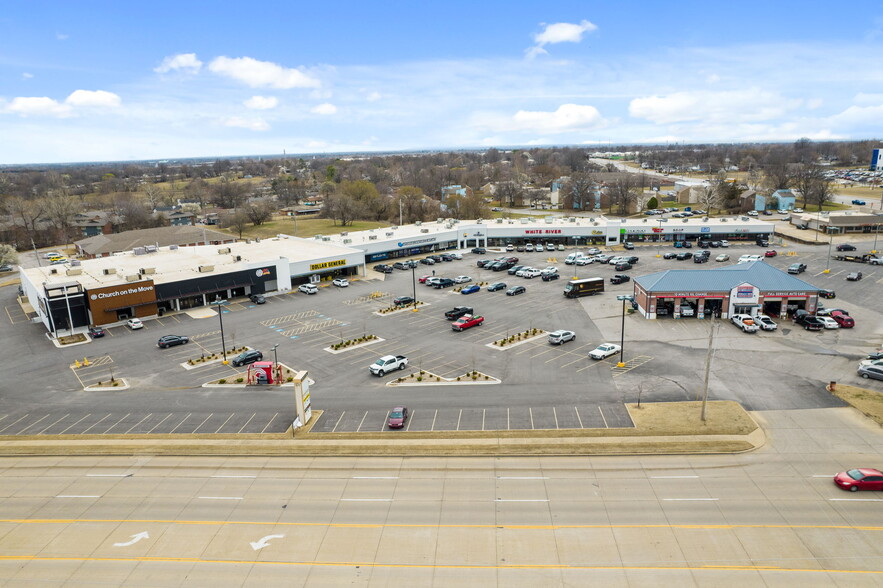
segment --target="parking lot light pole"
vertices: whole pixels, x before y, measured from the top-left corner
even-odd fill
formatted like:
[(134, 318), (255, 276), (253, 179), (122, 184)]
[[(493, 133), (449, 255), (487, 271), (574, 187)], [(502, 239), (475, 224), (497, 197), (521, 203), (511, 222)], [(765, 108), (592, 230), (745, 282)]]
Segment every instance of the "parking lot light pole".
[(412, 279), (413, 299), (414, 299), (413, 303), (414, 307), (413, 308), (413, 313), (418, 311), (417, 305), (416, 294), (416, 266), (413, 264), (411, 264), (412, 274)]
[(830, 274), (830, 265), (831, 253), (833, 241), (833, 233), (830, 226), (826, 226), (826, 230), (828, 231), (829, 235), (829, 247), (826, 262), (826, 269), (821, 273)]
[(216, 296), (216, 300), (210, 303), (211, 305), (216, 307), (218, 313), (220, 325), (220, 329), (222, 342), (222, 346), (223, 364), (227, 365), (228, 361), (227, 360), (226, 349), (222, 317), (223, 313), (223, 306), (227, 304), (227, 300), (221, 300), (219, 296)]
[(278, 374), (282, 371), (279, 368), (277, 353), (277, 349), (279, 345), (278, 343), (273, 345), (272, 349), (274, 356), (274, 365), (273, 369), (274, 373), (274, 381), (279, 384), (278, 379), (279, 381)]
[(625, 305), (627, 299), (628, 301), (628, 296), (624, 295), (618, 295), (617, 298), (618, 300), (622, 301), (622, 308), (621, 331), (620, 359), (616, 366), (619, 368), (625, 368), (624, 355), (624, 321), (626, 308)]

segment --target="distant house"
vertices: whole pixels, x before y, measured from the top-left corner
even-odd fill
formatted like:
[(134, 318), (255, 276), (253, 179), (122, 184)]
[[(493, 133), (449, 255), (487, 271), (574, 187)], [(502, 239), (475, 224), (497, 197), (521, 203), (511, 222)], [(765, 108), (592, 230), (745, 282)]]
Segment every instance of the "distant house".
[(765, 203), (765, 198), (753, 190), (748, 189), (743, 191), (739, 196), (739, 212), (744, 213), (753, 210), (758, 211), (763, 210)]
[(186, 212), (182, 210), (176, 210), (172, 211), (161, 211), (156, 214), (171, 226), (193, 225), (195, 222), (195, 215), (190, 212)]
[(235, 237), (229, 234), (194, 226), (186, 225), (142, 229), (109, 234), (102, 234), (73, 242), (79, 254), (88, 258), (105, 257), (118, 253), (132, 250), (137, 247), (153, 246), (166, 247), (171, 245), (184, 246), (231, 243), (236, 241)]
[(441, 188), (441, 199), (442, 201), (446, 200), (449, 196), (453, 195), (457, 195), (463, 197), (472, 196), (472, 190), (469, 186), (455, 185), (449, 185)]
[(112, 233), (119, 228), (120, 223), (120, 219), (110, 213), (103, 211), (87, 211), (75, 215), (71, 225), (74, 231), (84, 237), (89, 237), (102, 234), (108, 234)]
[(798, 194), (796, 191), (789, 189), (782, 189), (774, 191), (770, 198), (770, 206), (773, 206), (778, 209), (791, 210), (795, 208)]

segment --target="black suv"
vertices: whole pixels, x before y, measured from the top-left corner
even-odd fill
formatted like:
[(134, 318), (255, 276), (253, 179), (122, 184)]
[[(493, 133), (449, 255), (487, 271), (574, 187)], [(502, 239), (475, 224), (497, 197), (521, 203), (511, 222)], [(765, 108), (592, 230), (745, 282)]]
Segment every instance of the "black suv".
[(160, 348), (167, 348), (172, 346), (185, 344), (189, 342), (189, 338), (185, 336), (171, 335), (167, 335), (162, 337), (158, 340), (157, 345)]
[(616, 274), (609, 279), (612, 284), (618, 284), (630, 281), (630, 276), (623, 274)]
[(479, 254), (484, 254), (486, 253), (486, 249), (482, 247), (476, 247), (471, 250), (472, 253)]
[(806, 264), (800, 263), (796, 263), (789, 266), (786, 273), (793, 274), (799, 274), (805, 271), (807, 268)]
[(819, 297), (822, 298), (828, 299), (832, 299), (836, 298), (836, 294), (835, 291), (831, 290), (824, 289), (820, 289), (818, 293)]
[(677, 254), (675, 258), (678, 260), (684, 260), (692, 258), (693, 256), (691, 252), (681, 252)]
[(262, 352), (255, 350), (248, 350), (237, 355), (231, 362), (234, 367), (237, 367), (253, 363), (262, 360), (263, 358)]
[(258, 305), (263, 304), (267, 301), (266, 300), (264, 296), (260, 294), (253, 294), (249, 297), (251, 301), (251, 302)]
[(415, 302), (414, 298), (409, 296), (400, 296), (393, 300), (394, 305), (399, 306), (405, 306), (411, 304)]
[(850, 244), (839, 244), (836, 248), (837, 251), (856, 251), (856, 247)]
[(380, 264), (373, 266), (373, 270), (384, 273), (391, 273), (395, 270), (392, 266), (385, 264)]
[(454, 286), (455, 282), (449, 278), (442, 278), (432, 285), (434, 288), (439, 289)]

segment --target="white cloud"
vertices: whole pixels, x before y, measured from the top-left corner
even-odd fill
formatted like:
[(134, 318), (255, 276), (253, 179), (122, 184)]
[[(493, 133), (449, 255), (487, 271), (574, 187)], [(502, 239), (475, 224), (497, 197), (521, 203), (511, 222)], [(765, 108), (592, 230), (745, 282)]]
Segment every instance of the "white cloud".
[(375, 102), (381, 99), (382, 95), (378, 92), (375, 91), (370, 93), (366, 96), (366, 100), (369, 102)]
[(596, 30), (597, 26), (586, 20), (582, 20), (579, 24), (567, 23), (562, 23), (546, 24), (544, 30), (540, 33), (533, 35), (535, 43), (535, 45), (527, 50), (528, 57), (533, 57), (539, 54), (544, 54), (548, 52), (543, 48), (547, 45), (568, 42), (577, 43), (581, 42), (584, 33)]
[(878, 104), (883, 103), (883, 94), (879, 93), (868, 93), (862, 92), (854, 96), (853, 101), (857, 104), (870, 105), (874, 105)]
[(153, 70), (157, 73), (166, 73), (175, 70), (182, 70), (191, 73), (198, 73), (203, 64), (197, 57), (195, 53), (186, 53), (166, 57), (160, 65)]
[(242, 103), (248, 108), (255, 110), (266, 110), (275, 108), (278, 104), (278, 99), (275, 97), (254, 96)]
[(65, 103), (72, 106), (81, 107), (108, 107), (112, 108), (119, 107), (121, 103), (121, 98), (116, 94), (101, 90), (94, 91), (82, 90), (76, 90), (67, 97)]
[(561, 133), (602, 127), (607, 123), (595, 107), (588, 105), (564, 104), (554, 111), (518, 111), (512, 118), (514, 130), (524, 130), (542, 133)]
[(229, 117), (221, 121), (224, 126), (243, 128), (255, 131), (265, 131), (270, 129), (269, 124), (261, 118), (253, 119), (247, 119), (239, 117)]
[(72, 109), (69, 105), (60, 103), (53, 99), (46, 97), (15, 97), (5, 108), (6, 112), (14, 113), (24, 116), (48, 116), (61, 118), (72, 116)]
[(25, 79), (30, 79), (34, 77), (33, 74), (32, 74), (28, 72), (23, 72), (22, 74), (22, 78)]
[(288, 89), (298, 87), (306, 87), (311, 88), (321, 86), (319, 81), (297, 69), (286, 68), (274, 63), (259, 61), (249, 57), (235, 58), (222, 57), (215, 58), (208, 66), (212, 72), (237, 80), (251, 87), (267, 87), (283, 89)]
[(678, 92), (663, 96), (651, 96), (633, 99), (629, 105), (629, 112), (632, 117), (646, 119), (658, 124), (667, 124), (679, 122), (702, 120), (706, 122), (735, 122), (771, 120), (782, 116), (799, 107), (803, 101), (794, 99), (788, 99), (776, 93), (753, 88), (747, 88), (739, 90), (720, 92)]
[(64, 41), (68, 39), (69, 37), (69, 35), (68, 34), (60, 33), (56, 33), (56, 36), (57, 40)]
[(720, 82), (721, 78), (718, 74), (711, 74), (706, 77), (706, 82), (709, 84), (715, 84), (719, 82)]
[(312, 108), (311, 112), (322, 115), (331, 115), (336, 113), (338, 109), (335, 105), (328, 103), (323, 103)]
[(806, 105), (808, 110), (814, 110), (820, 108), (825, 102), (820, 98), (814, 98), (816, 99), (811, 99), (807, 101)]

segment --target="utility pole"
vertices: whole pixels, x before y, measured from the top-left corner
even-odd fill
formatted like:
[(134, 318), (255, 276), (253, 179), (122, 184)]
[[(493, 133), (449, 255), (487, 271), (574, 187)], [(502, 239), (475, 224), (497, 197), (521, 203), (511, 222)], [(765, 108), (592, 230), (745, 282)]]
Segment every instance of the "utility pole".
[(713, 356), (713, 345), (715, 328), (719, 325), (713, 313), (710, 328), (708, 348), (706, 357), (706, 361), (703, 385), (703, 396), (701, 412), (701, 420), (705, 423), (707, 414), (707, 405), (710, 369)]

